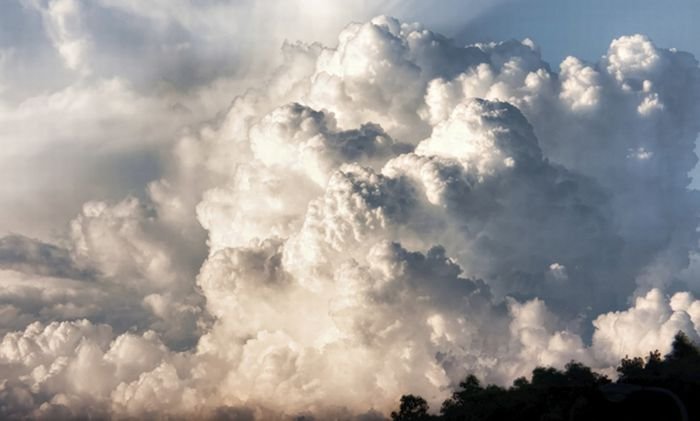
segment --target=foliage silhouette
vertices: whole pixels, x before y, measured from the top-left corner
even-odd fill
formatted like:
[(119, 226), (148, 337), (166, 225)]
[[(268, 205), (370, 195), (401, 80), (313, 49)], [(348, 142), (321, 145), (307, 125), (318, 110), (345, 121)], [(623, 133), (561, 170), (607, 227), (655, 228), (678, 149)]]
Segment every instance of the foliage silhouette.
[(405, 395), (401, 397), (400, 407), (398, 412), (392, 412), (391, 415), (392, 420), (401, 421), (424, 421), (433, 418), (428, 415), (428, 410), (429, 408), (427, 402), (421, 397), (413, 395)]
[(435, 421), (439, 420), (480, 421), (495, 421), (508, 420), (537, 421), (632, 420), (636, 421), (653, 420), (700, 420), (700, 350), (684, 333), (680, 332), (674, 338), (671, 352), (664, 357), (657, 351), (652, 352), (645, 358), (633, 358), (625, 357), (617, 368), (619, 376), (616, 382), (612, 382), (607, 377), (594, 372), (588, 367), (572, 360), (563, 371), (553, 368), (539, 367), (533, 370), (531, 379), (517, 378), (509, 389), (493, 385), (484, 386), (474, 374), (467, 376), (450, 398), (444, 401), (438, 414), (431, 415), (426, 401), (418, 395), (404, 395), (401, 399), (399, 411), (390, 414), (393, 421)]

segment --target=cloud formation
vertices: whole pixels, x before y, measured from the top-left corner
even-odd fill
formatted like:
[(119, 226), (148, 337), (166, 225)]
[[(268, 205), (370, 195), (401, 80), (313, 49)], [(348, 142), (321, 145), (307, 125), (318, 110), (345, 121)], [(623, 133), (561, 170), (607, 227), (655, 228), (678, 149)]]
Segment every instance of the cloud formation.
[[(266, 419), (304, 414), (375, 417), (389, 409), (403, 392), (417, 393), (436, 403), (442, 401), (468, 372), (491, 382), (507, 383), (540, 365), (562, 366), (573, 359), (607, 371), (622, 357), (667, 348), (678, 329), (697, 339), (700, 332), (699, 284), (682, 276), (697, 248), (698, 197), (687, 175), (696, 163), (694, 143), (700, 128), (700, 67), (690, 54), (657, 47), (642, 34), (617, 38), (597, 64), (568, 57), (555, 73), (531, 40), (463, 46), (418, 24), (383, 16), (344, 27), (334, 45), (284, 43), (280, 66), (211, 121), (185, 131), (167, 155), (162, 178), (152, 182), (140, 197), (87, 201), (55, 245), (15, 234), (0, 239), (0, 373), (0, 412), (4, 417), (141, 416), (159, 415)], [(100, 64), (83, 60), (92, 47), (75, 15), (86, 5), (78, 1), (35, 2), (67, 67), (89, 76)], [(140, 98), (114, 110), (139, 116)], [(164, 8), (155, 8), (149, 19), (163, 19)], [(75, 105), (92, 109), (91, 97)], [(170, 119), (185, 112), (176, 106)]]

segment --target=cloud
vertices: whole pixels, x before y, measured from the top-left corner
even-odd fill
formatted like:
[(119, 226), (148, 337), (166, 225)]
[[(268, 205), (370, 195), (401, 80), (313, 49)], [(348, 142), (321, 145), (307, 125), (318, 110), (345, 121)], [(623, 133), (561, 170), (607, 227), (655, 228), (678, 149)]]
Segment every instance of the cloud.
[[(123, 334), (115, 338), (109, 325), (93, 325), (85, 319), (72, 322), (54, 322), (45, 325), (39, 322), (32, 323), (25, 331), (5, 335), (0, 345), (0, 364), (4, 372), (13, 374), (5, 381), (0, 392), (3, 396), (3, 417), (14, 417), (22, 414), (40, 418), (50, 418), (55, 415), (74, 417), (85, 413), (103, 417), (109, 409), (102, 404), (113, 393), (117, 394), (114, 400), (118, 403), (120, 389), (112, 390), (118, 385), (138, 381), (142, 373), (154, 372), (154, 376), (169, 368), (166, 362), (160, 363), (168, 352), (151, 331), (140, 335)], [(50, 397), (46, 401), (40, 397)]]
[[(59, 230), (52, 215), (65, 221), (79, 211), (81, 203), (90, 199), (117, 200), (130, 192), (137, 192), (146, 184), (159, 176), (161, 162), (159, 149), (179, 132), (180, 126), (167, 123), (173, 118), (191, 121), (193, 114), (177, 104), (177, 98), (142, 97), (125, 80), (111, 79), (92, 84), (79, 84), (70, 86), (55, 92), (34, 96), (17, 104), (5, 103), (0, 97), (0, 121), (4, 128), (0, 135), (6, 147), (0, 159), (2, 163), (0, 189), (4, 201), (11, 204), (0, 210), (3, 222), (0, 227), (3, 234), (19, 230), (28, 235), (46, 239)], [(30, 175), (23, 171), (28, 166), (35, 169)]]
[[(202, 96), (144, 94), (132, 74), (105, 76), (89, 21), (137, 15), (136, 28), (154, 27), (166, 48), (178, 39), (183, 51), (200, 50), (193, 32), (211, 17), (213, 32), (226, 16), (218, 2), (205, 2), (198, 14), (188, 15), (186, 2), (154, 2), (147, 12), (138, 2), (103, 2), (98, 6), (75, 2), (35, 2), (67, 67), (82, 74), (86, 82), (2, 109), (5, 120), (40, 147), (46, 127), (69, 145), (87, 144), (104, 129), (131, 140), (107, 148), (142, 150), (141, 136), (151, 137), (164, 166), (139, 195), (86, 201), (55, 244), (12, 234), (0, 240), (1, 325), (0, 370), (6, 374), (0, 392), (5, 417), (115, 416), (215, 416), (282, 418), (302, 414), (332, 414), (341, 419), (387, 411), (403, 392), (419, 393), (431, 402), (441, 402), (468, 372), (502, 385), (542, 364), (560, 367), (573, 359), (607, 371), (625, 354), (638, 355), (666, 345), (678, 329), (698, 335), (697, 286), (684, 272), (697, 249), (697, 197), (686, 174), (694, 165), (700, 101), (700, 70), (690, 54), (659, 48), (642, 35), (619, 37), (597, 64), (567, 57), (555, 73), (531, 40), (463, 46), (422, 26), (383, 16), (344, 27), (335, 46), (285, 42), (277, 66), (215, 116), (201, 123), (207, 110), (231, 92), (214, 88), (212, 74), (188, 85)], [(687, 280), (669, 300), (666, 288)], [(24, 124), (32, 114), (37, 127)]]
[(643, 296), (637, 297), (632, 308), (624, 311), (614, 312), (601, 315), (593, 321), (596, 330), (593, 337), (593, 350), (598, 358), (611, 364), (615, 363), (625, 356), (643, 356), (651, 350), (658, 350), (663, 354), (670, 352), (674, 335), (679, 331), (685, 332), (696, 343), (700, 338), (700, 302), (687, 292), (677, 293), (670, 297), (666, 297), (659, 289), (653, 289)]
[(103, 202), (86, 202), (82, 214), (72, 221), (66, 248), (19, 236), (10, 236), (0, 239), (0, 284), (4, 287), (0, 299), (4, 322), (1, 330), (20, 329), (34, 321), (46, 322), (84, 318), (106, 323), (119, 330), (150, 328), (159, 332), (164, 340), (174, 347), (189, 346), (198, 337), (201, 298), (190, 281), (195, 276), (200, 262), (195, 253), (188, 249), (189, 243), (183, 240), (174, 246), (167, 245), (166, 241), (175, 241), (164, 228), (149, 218), (147, 210), (137, 199), (131, 198), (111, 206)]
[[(2, 5), (0, 37), (0, 106), (1, 142), (13, 147), (0, 157), (0, 196), (6, 204), (0, 212), (0, 234), (18, 232), (55, 242), (66, 220), (80, 210), (81, 203), (93, 199), (116, 201), (126, 195), (141, 195), (144, 185), (163, 176), (169, 163), (161, 158), (187, 126), (214, 119), (235, 96), (252, 86), (264, 84), (269, 69), (281, 63), (279, 48), (286, 40), (334, 43), (339, 30), (351, 20), (367, 20), (381, 9), (405, 16), (419, 15), (441, 25), (456, 19), (414, 3), (369, 0), (350, 5), (342, 1), (222, 1), (218, 0), (162, 2), (59, 0), (19, 0)], [(468, 10), (460, 13), (460, 21), (485, 9), (483, 2), (474, 0)], [(24, 174), (23, 165), (36, 169), (30, 177)]]
[(33, 274), (63, 278), (89, 278), (92, 274), (88, 268), (81, 268), (73, 259), (69, 251), (58, 246), (41, 242), (19, 235), (12, 235), (0, 238), (0, 267)]

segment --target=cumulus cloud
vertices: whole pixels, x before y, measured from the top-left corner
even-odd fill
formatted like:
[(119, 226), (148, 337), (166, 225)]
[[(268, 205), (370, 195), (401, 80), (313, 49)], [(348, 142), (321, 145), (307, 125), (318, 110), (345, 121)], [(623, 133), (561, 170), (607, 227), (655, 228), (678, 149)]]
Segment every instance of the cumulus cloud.
[[(167, 173), (168, 161), (161, 156), (187, 127), (215, 118), (236, 95), (266, 82), (268, 70), (282, 62), (279, 46), (287, 41), (334, 43), (339, 30), (351, 20), (367, 20), (381, 9), (405, 16), (419, 16), (441, 27), (476, 16), (490, 6), (481, 0), (470, 0), (468, 9), (462, 1), (448, 0), (444, 6), (462, 8), (458, 18), (415, 2), (390, 2), (370, 0), (349, 4), (345, 1), (285, 0), (258, 2), (250, 0), (156, 1), (17, 0), (5, 3), (0, 18), (0, 121), (0, 142), (12, 148), (0, 157), (0, 195), (5, 204), (0, 211), (0, 234), (16, 232), (55, 241), (65, 220), (71, 218), (85, 201), (95, 199), (117, 201), (126, 194), (140, 195), (145, 184)], [(35, 169), (31, 176), (21, 176), (26, 165)], [(285, 85), (299, 78), (282, 76)]]
[[(569, 57), (554, 72), (531, 40), (463, 46), (421, 25), (383, 16), (343, 28), (334, 46), (285, 42), (278, 68), (233, 101), (216, 118), (183, 131), (158, 133), (178, 139), (164, 156), (163, 174), (135, 198), (88, 200), (54, 243), (11, 234), (0, 240), (0, 332), (1, 410), (4, 417), (149, 416), (156, 414), (266, 419), (312, 413), (350, 419), (386, 412), (403, 392), (419, 393), (433, 403), (442, 401), (468, 372), (500, 385), (527, 374), (537, 365), (561, 366), (574, 359), (606, 371), (622, 357), (666, 349), (678, 329), (698, 338), (700, 317), (696, 283), (681, 278), (697, 248), (697, 192), (688, 189), (700, 103), (700, 68), (690, 54), (659, 48), (642, 35), (620, 37), (596, 64)], [(99, 61), (84, 60), (84, 55), (96, 54), (79, 18), (93, 7), (77, 1), (30, 2), (42, 11), (64, 64), (88, 78), (101, 71)], [(103, 113), (117, 124), (125, 118), (198, 121), (202, 114), (177, 107), (149, 116), (145, 111), (163, 107), (162, 98), (129, 97), (117, 76), (103, 87), (128, 96)], [(179, 6), (167, 8), (158, 1), (144, 19), (198, 29), (201, 16), (186, 17)], [(83, 97), (46, 97), (41, 106), (93, 111), (99, 95)], [(126, 14), (140, 9), (135, 2), (106, 3)]]
[(593, 337), (593, 350), (598, 358), (613, 364), (626, 355), (638, 356), (646, 354), (650, 350), (657, 349), (664, 354), (670, 352), (673, 336), (679, 331), (683, 331), (696, 343), (700, 338), (700, 301), (695, 299), (692, 294), (685, 292), (679, 292), (670, 297), (666, 297), (659, 289), (653, 289), (643, 296), (637, 297), (632, 307), (626, 310), (608, 313), (601, 315), (593, 321), (596, 330)]

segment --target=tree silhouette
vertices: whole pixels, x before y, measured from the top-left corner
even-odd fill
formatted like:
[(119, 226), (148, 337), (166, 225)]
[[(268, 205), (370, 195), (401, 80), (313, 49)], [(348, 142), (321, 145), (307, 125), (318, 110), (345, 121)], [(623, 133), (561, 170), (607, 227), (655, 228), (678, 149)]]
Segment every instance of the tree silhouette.
[(667, 362), (672, 365), (680, 363), (691, 366), (700, 364), (700, 349), (688, 337), (684, 332), (680, 331), (675, 335), (672, 346), (672, 350), (666, 357)]
[(395, 421), (425, 421), (431, 418), (428, 414), (429, 407), (426, 401), (422, 397), (413, 395), (405, 395), (401, 397), (399, 412), (391, 412), (391, 419)]
[(530, 380), (523, 377), (516, 379), (510, 388), (482, 384), (475, 375), (468, 375), (451, 397), (443, 402), (439, 414), (430, 415), (426, 401), (419, 396), (405, 395), (401, 398), (399, 411), (391, 414), (392, 420), (421, 420), (497, 421), (502, 420), (540, 421), (629, 420), (639, 421), (650, 420), (700, 420), (700, 350), (684, 333), (680, 332), (674, 338), (671, 352), (663, 357), (658, 351), (650, 352), (646, 358), (623, 358), (617, 368), (619, 377), (615, 383), (578, 362), (572, 361), (562, 370), (549, 367), (538, 367), (533, 370)]

